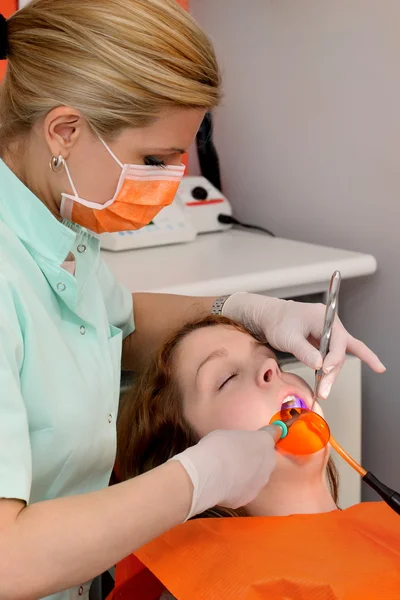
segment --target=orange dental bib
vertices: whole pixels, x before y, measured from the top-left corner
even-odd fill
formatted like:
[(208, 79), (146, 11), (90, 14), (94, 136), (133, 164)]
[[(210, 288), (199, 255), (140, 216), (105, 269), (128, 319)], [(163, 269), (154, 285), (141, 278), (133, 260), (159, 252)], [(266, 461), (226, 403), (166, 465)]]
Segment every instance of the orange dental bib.
[(400, 518), (383, 503), (362, 503), (347, 510), (315, 515), (297, 515), (285, 517), (264, 517), (200, 519), (188, 522), (159, 537), (117, 565), (116, 576), (116, 587), (110, 598), (114, 600), (157, 600), (165, 587), (179, 600), (400, 600)]

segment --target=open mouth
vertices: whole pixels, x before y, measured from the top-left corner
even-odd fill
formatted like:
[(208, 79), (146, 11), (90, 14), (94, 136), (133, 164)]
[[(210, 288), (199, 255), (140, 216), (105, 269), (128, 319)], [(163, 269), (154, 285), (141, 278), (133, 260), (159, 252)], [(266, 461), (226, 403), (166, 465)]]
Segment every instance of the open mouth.
[(283, 399), (281, 407), (281, 410), (289, 409), (293, 408), (304, 409), (308, 409), (307, 405), (303, 399), (295, 395), (291, 394), (290, 394)]

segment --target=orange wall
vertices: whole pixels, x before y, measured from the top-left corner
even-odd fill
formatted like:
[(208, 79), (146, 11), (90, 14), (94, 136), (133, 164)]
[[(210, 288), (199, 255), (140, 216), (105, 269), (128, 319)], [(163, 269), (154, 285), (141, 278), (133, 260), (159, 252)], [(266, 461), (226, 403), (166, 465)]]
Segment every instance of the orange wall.
[[(17, 8), (17, 0), (0, 0), (0, 11), (7, 19)], [(1, 80), (4, 74), (6, 66), (6, 62), (4, 61), (0, 61), (0, 80)]]

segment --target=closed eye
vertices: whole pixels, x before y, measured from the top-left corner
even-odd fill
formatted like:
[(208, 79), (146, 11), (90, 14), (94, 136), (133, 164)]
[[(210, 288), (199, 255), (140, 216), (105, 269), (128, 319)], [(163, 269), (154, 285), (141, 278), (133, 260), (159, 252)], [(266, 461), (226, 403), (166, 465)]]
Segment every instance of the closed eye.
[(166, 163), (161, 159), (159, 159), (154, 156), (146, 156), (144, 159), (144, 164), (148, 166), (157, 166), (162, 167), (160, 168), (166, 167)]
[(223, 389), (226, 384), (233, 379), (238, 375), (238, 372), (234, 372), (224, 381), (218, 389), (219, 391)]

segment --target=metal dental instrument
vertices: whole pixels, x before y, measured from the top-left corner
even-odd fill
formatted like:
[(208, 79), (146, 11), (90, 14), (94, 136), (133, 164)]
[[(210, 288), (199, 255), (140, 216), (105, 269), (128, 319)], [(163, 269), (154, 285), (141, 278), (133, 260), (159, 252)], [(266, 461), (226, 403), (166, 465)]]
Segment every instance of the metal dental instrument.
[[(338, 303), (338, 297), (341, 280), (341, 275), (339, 271), (335, 271), (331, 278), (328, 295), (328, 300), (326, 308), (324, 324), (319, 349), (323, 359), (324, 360), (329, 350), (330, 342), (334, 320), (337, 313)], [(315, 372), (315, 383), (311, 410), (313, 410), (316, 400), (317, 402), (319, 392), (320, 384), (325, 374), (321, 368)]]

